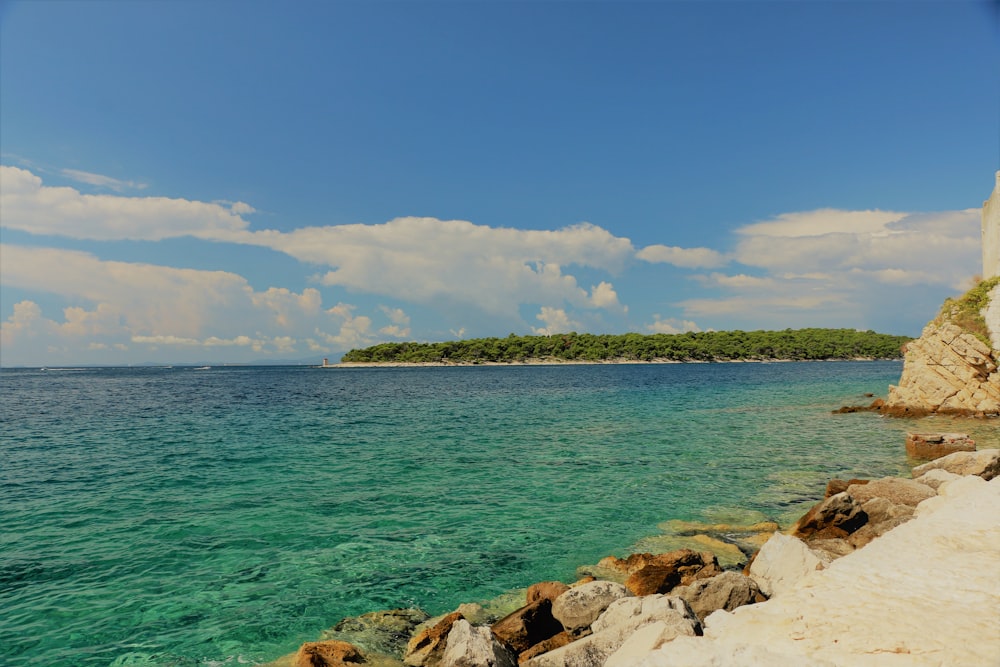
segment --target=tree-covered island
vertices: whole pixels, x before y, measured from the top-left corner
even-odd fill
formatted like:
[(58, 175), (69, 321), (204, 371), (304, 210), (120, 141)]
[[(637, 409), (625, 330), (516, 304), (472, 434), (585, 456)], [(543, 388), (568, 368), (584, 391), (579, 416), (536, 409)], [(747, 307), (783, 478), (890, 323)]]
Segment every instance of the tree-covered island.
[(646, 335), (635, 333), (609, 335), (571, 333), (550, 335), (520, 336), (512, 334), (504, 338), (484, 338), (432, 343), (404, 342), (384, 343), (362, 349), (351, 350), (342, 357), (342, 363), (416, 363), (449, 364), (574, 362), (704, 362), (798, 360), (896, 359), (902, 358), (902, 346), (913, 338), (849, 329), (807, 329), (776, 331), (720, 331)]

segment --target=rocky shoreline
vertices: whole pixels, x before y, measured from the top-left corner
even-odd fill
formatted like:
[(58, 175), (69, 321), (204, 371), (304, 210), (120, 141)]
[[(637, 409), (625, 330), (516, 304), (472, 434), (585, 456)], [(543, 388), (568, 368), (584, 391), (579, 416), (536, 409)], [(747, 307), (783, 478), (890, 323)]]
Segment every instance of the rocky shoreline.
[(414, 609), (386, 610), (346, 620), (271, 666), (316, 667), (350, 665), (430, 667), (606, 667), (689, 665), (838, 665), (999, 665), (1000, 653), (1000, 478), (1000, 449), (952, 452), (913, 469), (912, 479), (831, 480), (823, 499), (785, 533), (772, 523), (743, 526), (679, 525), (677, 533), (687, 531), (694, 547), (662, 553), (638, 553), (623, 559), (612, 557), (581, 568), (576, 582), (540, 582), (488, 605), (466, 604), (436, 619)]

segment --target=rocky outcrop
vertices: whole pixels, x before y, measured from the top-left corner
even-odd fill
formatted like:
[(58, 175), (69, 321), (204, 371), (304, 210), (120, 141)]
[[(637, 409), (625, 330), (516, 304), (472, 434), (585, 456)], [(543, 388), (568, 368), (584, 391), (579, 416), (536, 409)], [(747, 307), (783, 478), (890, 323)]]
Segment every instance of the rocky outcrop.
[[(479, 605), (462, 605), (456, 613), (428, 620), (413, 631), (404, 663), (418, 667), (596, 667), (741, 666), (894, 667), (956, 665), (994, 667), (1000, 655), (1000, 581), (1000, 523), (1000, 450), (953, 453), (913, 469), (913, 479), (832, 480), (825, 498), (798, 522), (792, 535), (775, 531), (763, 545), (743, 574), (732, 570), (720, 573), (715, 556), (686, 549), (657, 554), (646, 552), (602, 560), (600, 569), (631, 581), (638, 573), (654, 573), (645, 589), (671, 588), (670, 593), (642, 592), (614, 581), (540, 582), (512, 597), (521, 608), (488, 616)], [(369, 647), (384, 643), (382, 626), (399, 631), (420, 619), (421, 612), (394, 609), (340, 622), (340, 632), (357, 631), (358, 647), (342, 642), (311, 643), (272, 666), (334, 667), (368, 663), (374, 667), (400, 667), (399, 657), (370, 652)], [(660, 582), (660, 569), (672, 573)]]
[(720, 665), (759, 666), (916, 667), (950, 665), (994, 667), (1000, 659), (1000, 587), (1000, 529), (995, 518), (1000, 515), (1000, 479), (988, 483), (977, 477), (965, 477), (941, 485), (942, 494), (920, 503), (915, 519), (890, 531), (867, 546), (807, 574), (767, 602), (743, 607), (733, 612), (715, 612), (706, 619), (703, 637), (679, 637), (628, 663), (636, 667), (716, 667)]
[(924, 329), (920, 338), (907, 344), (902, 375), (898, 385), (891, 387), (881, 411), (901, 415), (911, 414), (944, 413), (975, 415), (1000, 415), (1000, 376), (993, 350), (976, 336), (949, 322), (932, 323)]
[(1000, 449), (988, 449), (976, 452), (957, 452), (913, 468), (912, 474), (915, 479), (919, 478), (933, 470), (942, 470), (957, 475), (973, 475), (981, 477), (988, 481), (1000, 475)]

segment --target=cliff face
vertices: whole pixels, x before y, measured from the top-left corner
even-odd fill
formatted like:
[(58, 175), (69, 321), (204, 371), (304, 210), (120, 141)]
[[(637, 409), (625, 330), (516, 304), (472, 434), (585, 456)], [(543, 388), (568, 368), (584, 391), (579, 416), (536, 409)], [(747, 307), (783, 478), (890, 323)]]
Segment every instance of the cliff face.
[(898, 386), (890, 386), (888, 397), (882, 410), (894, 414), (912, 414), (917, 415), (936, 412), (982, 416), (1000, 416), (1000, 373), (998, 369), (1000, 342), (1000, 283), (989, 290), (987, 304), (979, 313), (985, 322), (992, 345), (988, 345), (975, 335), (944, 317), (927, 325), (920, 338), (908, 344), (905, 351), (903, 372)]

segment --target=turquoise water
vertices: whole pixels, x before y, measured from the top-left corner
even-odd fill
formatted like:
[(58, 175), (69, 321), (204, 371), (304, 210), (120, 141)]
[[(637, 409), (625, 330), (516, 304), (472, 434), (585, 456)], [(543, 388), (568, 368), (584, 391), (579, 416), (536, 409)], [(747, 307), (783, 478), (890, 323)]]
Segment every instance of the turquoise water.
[(572, 580), (575, 568), (626, 549), (666, 519), (710, 520), (752, 514), (786, 520), (817, 498), (829, 477), (897, 475), (908, 469), (901, 435), (913, 425), (868, 414), (830, 415), (840, 404), (865, 402), (864, 392), (882, 393), (900, 376), (899, 362), (340, 369), (298, 367), (44, 370), (4, 370), (0, 375), (0, 654), (9, 665), (189, 665), (261, 663), (287, 653), (344, 617), (379, 609), (414, 606), (436, 614), (544, 579)]

